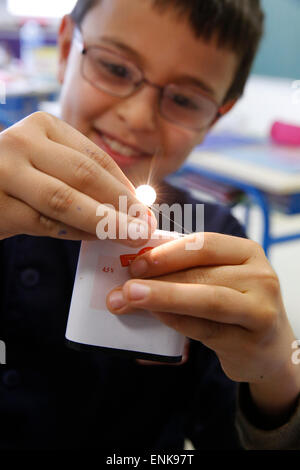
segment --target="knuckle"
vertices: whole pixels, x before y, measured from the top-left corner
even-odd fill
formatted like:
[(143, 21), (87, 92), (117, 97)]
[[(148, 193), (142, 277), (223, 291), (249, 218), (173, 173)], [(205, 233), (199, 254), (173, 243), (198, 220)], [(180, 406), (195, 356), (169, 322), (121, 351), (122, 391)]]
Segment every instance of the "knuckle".
[(212, 285), (209, 289), (209, 306), (211, 311), (218, 312), (220, 309), (223, 303), (222, 294), (222, 290), (217, 288), (217, 287)]
[(247, 239), (247, 242), (250, 248), (251, 248), (252, 256), (254, 258), (266, 258), (265, 252), (262, 246), (257, 242), (253, 240)]
[(280, 283), (278, 278), (276, 275), (272, 276), (270, 274), (270, 276), (264, 279), (264, 287), (271, 297), (277, 297), (280, 291)]
[(86, 148), (85, 150), (87, 154), (93, 161), (104, 169), (108, 171), (112, 170), (114, 163), (113, 159), (107, 154), (104, 152), (100, 150), (99, 151), (95, 151), (89, 148)]
[(39, 213), (37, 221), (39, 229), (48, 234), (52, 234), (55, 232), (57, 232), (59, 224), (53, 220)]
[(0, 136), (1, 147), (9, 151), (17, 151), (21, 149), (24, 151), (30, 144), (30, 139), (28, 135), (23, 131), (23, 132), (17, 127), (13, 127), (1, 133)]
[(73, 190), (68, 187), (63, 186), (50, 190), (47, 195), (47, 204), (51, 211), (55, 213), (63, 213), (67, 211), (70, 207), (73, 201)]
[(252, 308), (252, 317), (253, 330), (257, 331), (263, 338), (267, 333), (267, 336), (276, 328), (279, 320), (279, 313), (277, 304), (271, 299), (266, 299), (264, 295), (261, 299), (257, 299), (251, 304)]
[(261, 318), (261, 324), (263, 329), (268, 331), (273, 330), (273, 329), (276, 325), (277, 324), (278, 316), (276, 308), (272, 305), (268, 305), (264, 307), (263, 315), (262, 313)]
[(53, 125), (55, 121), (57, 118), (54, 116), (46, 112), (42, 111), (37, 111), (28, 116), (28, 120), (32, 121), (33, 123), (42, 124), (46, 127), (50, 125)]
[(38, 111), (29, 115), (20, 121), (11, 126), (0, 133), (0, 141), (8, 144), (19, 142), (23, 143), (23, 141), (28, 142), (32, 145), (30, 129), (32, 130), (35, 126), (32, 124), (49, 123), (53, 123), (56, 118), (48, 113)]
[(271, 267), (267, 267), (265, 268), (261, 268), (257, 274), (256, 272), (256, 280), (270, 296), (274, 297), (275, 296), (279, 293), (280, 289), (280, 284), (279, 279), (276, 274), (272, 269)]
[(252, 243), (253, 248), (260, 252), (260, 253), (265, 254), (265, 252), (261, 244), (253, 240), (251, 240), (251, 245)]
[(77, 166), (75, 171), (75, 175), (78, 180), (80, 185), (83, 189), (88, 187), (94, 185), (97, 180), (97, 167), (94, 161), (92, 160), (85, 160), (80, 162)]

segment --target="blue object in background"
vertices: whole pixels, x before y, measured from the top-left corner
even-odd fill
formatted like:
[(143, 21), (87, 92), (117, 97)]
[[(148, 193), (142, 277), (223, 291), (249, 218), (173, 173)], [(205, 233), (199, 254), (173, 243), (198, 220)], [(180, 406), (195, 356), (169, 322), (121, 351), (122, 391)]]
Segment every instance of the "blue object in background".
[(0, 106), (0, 129), (8, 127), (12, 125), (19, 120), (36, 111), (38, 108), (39, 101), (37, 96), (12, 96), (6, 98), (6, 104)]
[(19, 35), (20, 39), (20, 56), (23, 63), (23, 66), (29, 74), (34, 74), (36, 71), (35, 67), (36, 61), (35, 57), (36, 51), (40, 49), (44, 44), (44, 31), (42, 27), (38, 21), (33, 20), (29, 20), (21, 27)]
[(40, 102), (43, 100), (51, 101), (57, 99), (57, 93), (45, 93), (44, 95), (38, 94), (20, 95), (6, 96), (6, 103), (0, 106), (0, 131), (10, 126), (34, 112), (38, 111)]
[(208, 133), (203, 142), (198, 146), (196, 148), (202, 151), (206, 150), (207, 151), (214, 151), (223, 150), (225, 146), (226, 148), (230, 147), (230, 148), (243, 145), (248, 145), (261, 143), (262, 140), (254, 137), (249, 137), (237, 134), (226, 132), (219, 133), (215, 134), (213, 133)]
[(254, 64), (253, 73), (260, 75), (274, 76), (300, 79), (300, 0), (261, 0), (262, 6), (266, 14), (266, 27), (265, 36), (262, 42), (260, 50)]

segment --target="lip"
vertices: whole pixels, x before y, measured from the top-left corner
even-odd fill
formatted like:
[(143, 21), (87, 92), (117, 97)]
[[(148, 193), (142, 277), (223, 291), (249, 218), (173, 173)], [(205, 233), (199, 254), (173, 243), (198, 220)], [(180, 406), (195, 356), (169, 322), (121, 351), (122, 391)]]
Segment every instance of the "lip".
[[(94, 129), (95, 139), (95, 143), (107, 153), (121, 166), (130, 166), (135, 163), (142, 159), (152, 157), (153, 155), (149, 153), (142, 152), (141, 150), (134, 146), (125, 142), (109, 133), (101, 131), (95, 128)], [(115, 140), (121, 144), (126, 146), (130, 148), (137, 153), (135, 156), (128, 157), (119, 153), (112, 149), (107, 142), (103, 140), (102, 136), (105, 136), (110, 139)]]

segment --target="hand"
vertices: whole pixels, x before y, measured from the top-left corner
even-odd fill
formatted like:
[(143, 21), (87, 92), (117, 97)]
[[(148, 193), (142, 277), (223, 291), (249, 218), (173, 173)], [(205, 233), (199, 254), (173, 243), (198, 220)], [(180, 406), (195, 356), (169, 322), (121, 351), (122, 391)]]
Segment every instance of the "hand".
[[(0, 134), (0, 205), (1, 209), (0, 230), (0, 240), (18, 234), (26, 234), (38, 236), (46, 236), (74, 240), (97, 240), (96, 227), (100, 219), (95, 213), (101, 204), (110, 204), (119, 209), (119, 195), (126, 196), (128, 208), (132, 204), (139, 204), (144, 211), (144, 222), (137, 220), (148, 229), (147, 218), (148, 208), (140, 203), (135, 196), (135, 189), (111, 157), (104, 152), (86, 137), (66, 123), (47, 113), (36, 112)], [(120, 213), (120, 222), (126, 224), (137, 219)], [(133, 245), (141, 245), (145, 240), (128, 240), (120, 241)], [(119, 212), (116, 216), (116, 234), (118, 234)], [(105, 207), (106, 213), (114, 210)]]
[[(150, 310), (164, 323), (190, 338), (200, 341), (216, 352), (224, 371), (231, 380), (257, 385), (255, 392), (264, 385), (263, 393), (269, 390), (275, 398), (274, 383), (280, 388), (280, 394), (286, 386), (278, 382), (283, 377), (291, 379), (288, 385), (289, 391), (293, 390), (293, 397), (300, 392), (299, 372), (291, 366), (291, 346), (294, 336), (283, 305), (278, 278), (268, 262), (262, 248), (255, 242), (240, 238), (211, 233), (205, 233), (203, 249), (196, 251), (185, 251), (185, 244), (193, 239), (193, 235), (161, 245), (137, 258), (130, 267), (131, 275), (136, 278), (126, 282), (123, 287), (124, 306), (117, 311), (113, 310), (109, 298), (107, 304), (113, 313), (124, 314), (135, 308)], [(285, 396), (277, 399), (283, 404), (290, 393), (286, 390)]]

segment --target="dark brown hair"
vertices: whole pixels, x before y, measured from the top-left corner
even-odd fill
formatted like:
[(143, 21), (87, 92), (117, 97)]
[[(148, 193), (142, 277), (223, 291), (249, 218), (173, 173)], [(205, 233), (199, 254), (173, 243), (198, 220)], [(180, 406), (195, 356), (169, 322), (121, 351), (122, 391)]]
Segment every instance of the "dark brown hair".
[[(264, 31), (264, 14), (260, 4), (260, 0), (151, 0), (153, 7), (158, 9), (162, 12), (171, 9), (178, 13), (179, 17), (187, 19), (196, 37), (208, 41), (215, 37), (219, 46), (233, 51), (238, 55), (240, 62), (234, 81), (226, 97), (225, 102), (238, 97), (242, 95), (261, 39)], [(100, 0), (78, 0), (71, 14), (72, 19), (75, 23), (80, 25), (87, 12), (97, 4)]]

